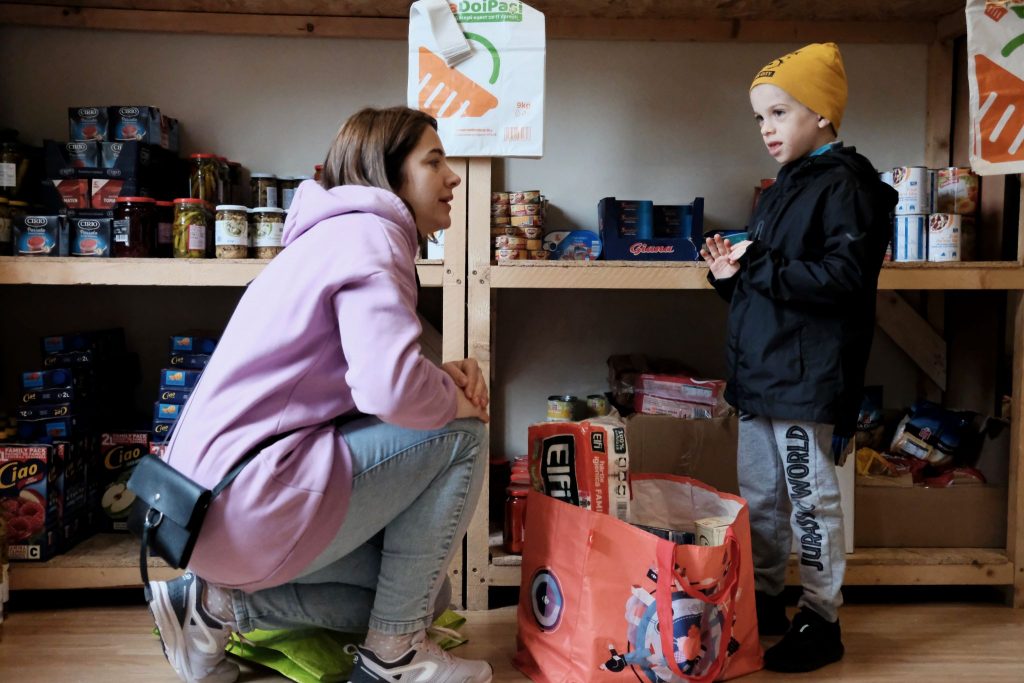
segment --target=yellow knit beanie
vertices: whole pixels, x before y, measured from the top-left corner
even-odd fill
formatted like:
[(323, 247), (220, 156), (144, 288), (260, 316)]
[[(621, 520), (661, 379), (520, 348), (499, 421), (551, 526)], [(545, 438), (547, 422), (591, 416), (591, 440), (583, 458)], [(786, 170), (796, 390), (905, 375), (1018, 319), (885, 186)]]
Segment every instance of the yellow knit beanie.
[(770, 62), (762, 68), (752, 82), (750, 89), (763, 84), (775, 85), (817, 114), (827, 118), (838, 132), (847, 101), (847, 81), (841, 55), (835, 43), (814, 43)]

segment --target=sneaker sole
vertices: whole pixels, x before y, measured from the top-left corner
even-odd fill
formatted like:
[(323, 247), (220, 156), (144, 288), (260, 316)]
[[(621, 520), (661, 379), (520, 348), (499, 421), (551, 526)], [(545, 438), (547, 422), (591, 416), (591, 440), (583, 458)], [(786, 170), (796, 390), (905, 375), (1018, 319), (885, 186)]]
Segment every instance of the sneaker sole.
[(179, 624), (173, 619), (165, 619), (166, 615), (175, 615), (164, 582), (151, 582), (150, 586), (153, 596), (149, 608), (159, 632), (165, 658), (179, 675), (183, 672), (190, 681), (191, 677), (187, 662), (179, 662), (172, 659), (171, 652), (182, 652), (182, 642), (184, 635)]

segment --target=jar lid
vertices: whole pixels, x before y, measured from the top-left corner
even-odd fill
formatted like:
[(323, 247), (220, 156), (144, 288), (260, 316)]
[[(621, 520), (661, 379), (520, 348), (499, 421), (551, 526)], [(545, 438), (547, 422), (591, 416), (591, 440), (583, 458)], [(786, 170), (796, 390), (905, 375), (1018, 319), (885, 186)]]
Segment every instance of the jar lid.
[(222, 161), (226, 164), (228, 160), (225, 156), (219, 155), (215, 155), (215, 157), (218, 161)]
[(217, 211), (247, 211), (248, 207), (241, 205), (217, 205), (216, 208)]
[(159, 200), (157, 201), (156, 202), (156, 206), (161, 207), (169, 207), (173, 206), (173, 202), (169, 201), (165, 201)]
[(28, 203), (24, 201), (18, 200), (10, 200), (9, 203), (12, 206), (23, 206), (27, 207)]
[(268, 173), (251, 173), (249, 177), (254, 179), (263, 178), (267, 178), (276, 179), (276, 175)]
[(514, 497), (520, 497), (527, 496), (529, 492), (530, 488), (526, 486), (509, 486), (507, 489), (507, 495)]
[(322, 170), (323, 168), (323, 164), (316, 164), (314, 167), (315, 170)]
[(116, 198), (116, 203), (155, 203), (154, 199), (146, 197), (121, 196)]
[(195, 153), (190, 155), (190, 159), (200, 159), (215, 158), (216, 155), (209, 153)]
[(205, 205), (208, 202), (199, 198), (177, 198), (173, 200), (173, 204), (201, 204)]
[(285, 213), (285, 209), (274, 207), (256, 207), (252, 209), (252, 213)]

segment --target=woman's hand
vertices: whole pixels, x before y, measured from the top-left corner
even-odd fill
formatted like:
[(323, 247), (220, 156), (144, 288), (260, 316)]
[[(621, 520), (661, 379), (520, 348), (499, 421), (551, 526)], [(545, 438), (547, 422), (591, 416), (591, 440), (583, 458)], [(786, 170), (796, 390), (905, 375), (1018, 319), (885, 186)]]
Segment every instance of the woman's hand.
[(463, 391), (457, 391), (457, 408), (456, 419), (467, 418), (475, 418), (480, 420), (485, 423), (489, 423), (489, 414), (485, 408), (481, 408), (469, 400)]
[(442, 364), (441, 368), (450, 375), (457, 386), (462, 389), (465, 396), (474, 406), (486, 410), (489, 403), (489, 397), (486, 383), (478, 364), (475, 360), (466, 358), (460, 361), (454, 361)]
[(729, 240), (723, 238), (718, 234), (711, 238), (707, 238), (705, 247), (701, 249), (701, 255), (708, 264), (711, 272), (716, 280), (726, 279), (736, 274), (740, 269), (739, 265), (729, 259), (732, 246)]

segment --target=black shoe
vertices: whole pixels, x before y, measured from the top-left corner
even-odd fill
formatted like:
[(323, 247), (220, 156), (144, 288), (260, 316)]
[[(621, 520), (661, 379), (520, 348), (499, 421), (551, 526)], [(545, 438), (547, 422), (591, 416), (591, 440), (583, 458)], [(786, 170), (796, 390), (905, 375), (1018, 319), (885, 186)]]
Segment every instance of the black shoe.
[(791, 628), (779, 643), (772, 647), (765, 653), (764, 660), (765, 668), (772, 671), (787, 673), (797, 673), (813, 671), (841, 659), (844, 654), (839, 621), (831, 623), (809, 608), (802, 608), (794, 617)]
[(785, 634), (789, 627), (789, 621), (786, 615), (784, 598), (782, 593), (773, 596), (760, 591), (755, 591), (755, 602), (759, 636), (773, 636)]

